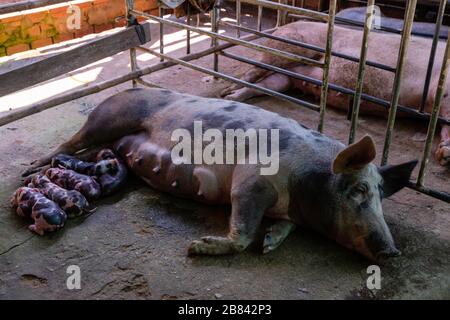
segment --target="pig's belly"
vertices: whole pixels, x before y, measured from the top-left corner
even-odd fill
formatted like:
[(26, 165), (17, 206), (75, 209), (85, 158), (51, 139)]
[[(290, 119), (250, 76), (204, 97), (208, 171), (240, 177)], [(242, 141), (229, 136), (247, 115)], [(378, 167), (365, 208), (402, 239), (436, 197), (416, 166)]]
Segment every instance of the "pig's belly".
[(130, 170), (152, 187), (159, 190), (167, 192), (180, 197), (189, 198), (202, 202), (214, 204), (230, 203), (231, 178), (234, 170), (234, 166), (228, 165), (204, 165), (182, 164), (174, 164), (172, 161), (170, 150), (153, 143), (146, 135), (138, 134), (140, 135), (127, 136), (118, 141), (115, 145), (115, 150), (125, 161)]

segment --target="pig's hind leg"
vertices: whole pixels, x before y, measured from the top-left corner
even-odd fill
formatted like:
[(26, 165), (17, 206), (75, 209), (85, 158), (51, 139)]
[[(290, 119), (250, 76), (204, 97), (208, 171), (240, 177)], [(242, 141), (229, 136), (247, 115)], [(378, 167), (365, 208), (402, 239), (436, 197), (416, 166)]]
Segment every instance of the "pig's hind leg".
[[(252, 83), (256, 82), (260, 79), (264, 77), (267, 77), (270, 72), (266, 70), (258, 68), (250, 68), (241, 78), (241, 80)], [(230, 94), (240, 88), (242, 88), (242, 85), (235, 83), (237, 84), (233, 84), (221, 91), (220, 96), (220, 97), (224, 97)]]
[(284, 220), (280, 220), (270, 227), (267, 232), (264, 239), (263, 248), (263, 253), (265, 254), (270, 252), (276, 249), (287, 237), (294, 229), (295, 231), (296, 225), (290, 221)]
[[(287, 76), (280, 74), (272, 74), (255, 84), (264, 88), (272, 90), (278, 92), (284, 92), (292, 88), (292, 83), (291, 79)], [(226, 100), (243, 101), (258, 96), (265, 95), (262, 91), (251, 88), (243, 87), (243, 88), (230, 92), (231, 93), (223, 98), (228, 99)]]
[(441, 141), (436, 151), (436, 158), (439, 162), (439, 164), (443, 166), (447, 166), (450, 165), (450, 126), (448, 126), (444, 125), (441, 130)]
[(266, 210), (275, 204), (277, 197), (276, 192), (272, 185), (264, 179), (260, 178), (253, 182), (246, 181), (244, 184), (237, 187), (232, 191), (232, 211), (230, 221), (230, 231), (226, 237), (212, 236), (203, 237), (201, 240), (196, 240), (191, 243), (188, 252), (189, 255), (219, 255), (236, 253), (245, 250), (252, 241), (264, 215)]

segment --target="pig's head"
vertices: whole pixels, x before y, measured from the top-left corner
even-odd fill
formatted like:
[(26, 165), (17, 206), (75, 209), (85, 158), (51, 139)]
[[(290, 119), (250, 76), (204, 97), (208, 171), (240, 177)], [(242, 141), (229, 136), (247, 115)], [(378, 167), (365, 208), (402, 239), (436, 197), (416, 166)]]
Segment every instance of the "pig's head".
[(366, 136), (359, 141), (342, 150), (334, 159), (332, 167), (334, 177), (330, 192), (334, 194), (334, 225), (336, 241), (348, 248), (357, 251), (372, 260), (378, 261), (388, 257), (400, 256), (400, 251), (396, 248), (393, 238), (384, 218), (382, 206), (382, 199), (390, 196), (407, 185), (412, 171), (418, 162), (413, 161), (398, 165), (393, 165), (378, 167), (371, 163), (377, 154), (372, 137)]

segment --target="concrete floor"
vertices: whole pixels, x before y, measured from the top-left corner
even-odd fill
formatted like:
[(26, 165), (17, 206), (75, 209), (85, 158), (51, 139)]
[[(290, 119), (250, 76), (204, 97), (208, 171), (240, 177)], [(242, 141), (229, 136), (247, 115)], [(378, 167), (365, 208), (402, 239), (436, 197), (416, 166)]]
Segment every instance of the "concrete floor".
[[(384, 201), (385, 215), (402, 255), (382, 266), (382, 289), (371, 291), (366, 288), (366, 269), (371, 263), (363, 258), (316, 234), (299, 228), (273, 253), (261, 255), (262, 234), (246, 252), (232, 256), (187, 258), (186, 253), (190, 241), (209, 234), (227, 234), (229, 208), (209, 206), (175, 198), (149, 188), (136, 178), (132, 178), (121, 193), (97, 202), (98, 208), (96, 213), (84, 219), (70, 220), (63, 230), (53, 235), (42, 237), (34, 235), (27, 230), (27, 223), (12, 212), (7, 199), (21, 183), (19, 175), (30, 161), (48, 152), (70, 136), (81, 126), (90, 110), (105, 98), (130, 86), (126, 84), (67, 103), (0, 128), (0, 299), (239, 299), (377, 299), (450, 298), (450, 212), (448, 204), (407, 189)], [(127, 72), (128, 54), (122, 53), (34, 88), (0, 99), (0, 109), (7, 110), (83, 85), (88, 81), (100, 81)], [(181, 67), (173, 67), (144, 78), (166, 88), (203, 96), (216, 96), (227, 83)], [(399, 120), (396, 126), (390, 162), (396, 163), (420, 157), (426, 125), (413, 121)], [(263, 97), (248, 102), (293, 118), (310, 127), (316, 127), (319, 114), (273, 98)], [(344, 114), (329, 110), (326, 119), (325, 133), (346, 142), (349, 125)], [(361, 117), (359, 135), (371, 133), (381, 151), (386, 119)], [(433, 159), (427, 174), (427, 184), (449, 192), (449, 171), (439, 167)], [(81, 267), (82, 289), (70, 291), (66, 288), (67, 268), (70, 264)], [(168, 29), (167, 51), (179, 56), (184, 54), (183, 43), (178, 40), (186, 33)], [(220, 69), (230, 74), (241, 75), (249, 67), (221, 57)], [(1, 65), (0, 70), (25, 62), (32, 54), (13, 56)], [(209, 41), (202, 37), (194, 37), (194, 51), (209, 47)], [(139, 55), (141, 65), (158, 62), (149, 55)], [(232, 52), (255, 57), (248, 49), (234, 48)], [(197, 61), (204, 66), (212, 66), (211, 56)], [(157, 29), (155, 25), (151, 45), (157, 47)], [(55, 48), (46, 48), (41, 54), (50, 54)]]

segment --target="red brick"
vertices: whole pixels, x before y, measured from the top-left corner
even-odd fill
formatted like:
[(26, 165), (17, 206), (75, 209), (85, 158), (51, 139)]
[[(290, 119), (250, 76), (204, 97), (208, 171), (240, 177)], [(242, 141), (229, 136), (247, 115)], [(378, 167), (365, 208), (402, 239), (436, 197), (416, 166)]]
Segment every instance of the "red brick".
[(74, 38), (74, 33), (63, 33), (65, 34), (60, 34), (53, 38), (55, 44), (56, 43), (62, 42), (66, 41), (71, 40)]
[(33, 41), (31, 44), (32, 49), (34, 49), (50, 45), (54, 44), (51, 38), (43, 38), (45, 39), (41, 39)]
[(94, 26), (95, 33), (99, 33), (104, 31), (109, 30), (113, 28), (113, 24), (109, 23), (105, 23), (107, 24), (97, 25)]
[(86, 35), (94, 33), (94, 30), (92, 26), (88, 25), (85, 27), (81, 28), (83, 29), (75, 30), (75, 37), (77, 38), (82, 37)]
[(20, 52), (26, 51), (30, 49), (28, 45), (24, 44), (20, 44), (18, 45), (17, 45), (6, 48), (8, 56), (9, 55), (10, 55)]
[(34, 26), (30, 28), (27, 30), (28, 34), (32, 37), (38, 38), (41, 37), (42, 32), (40, 26), (38, 25), (34, 25)]

